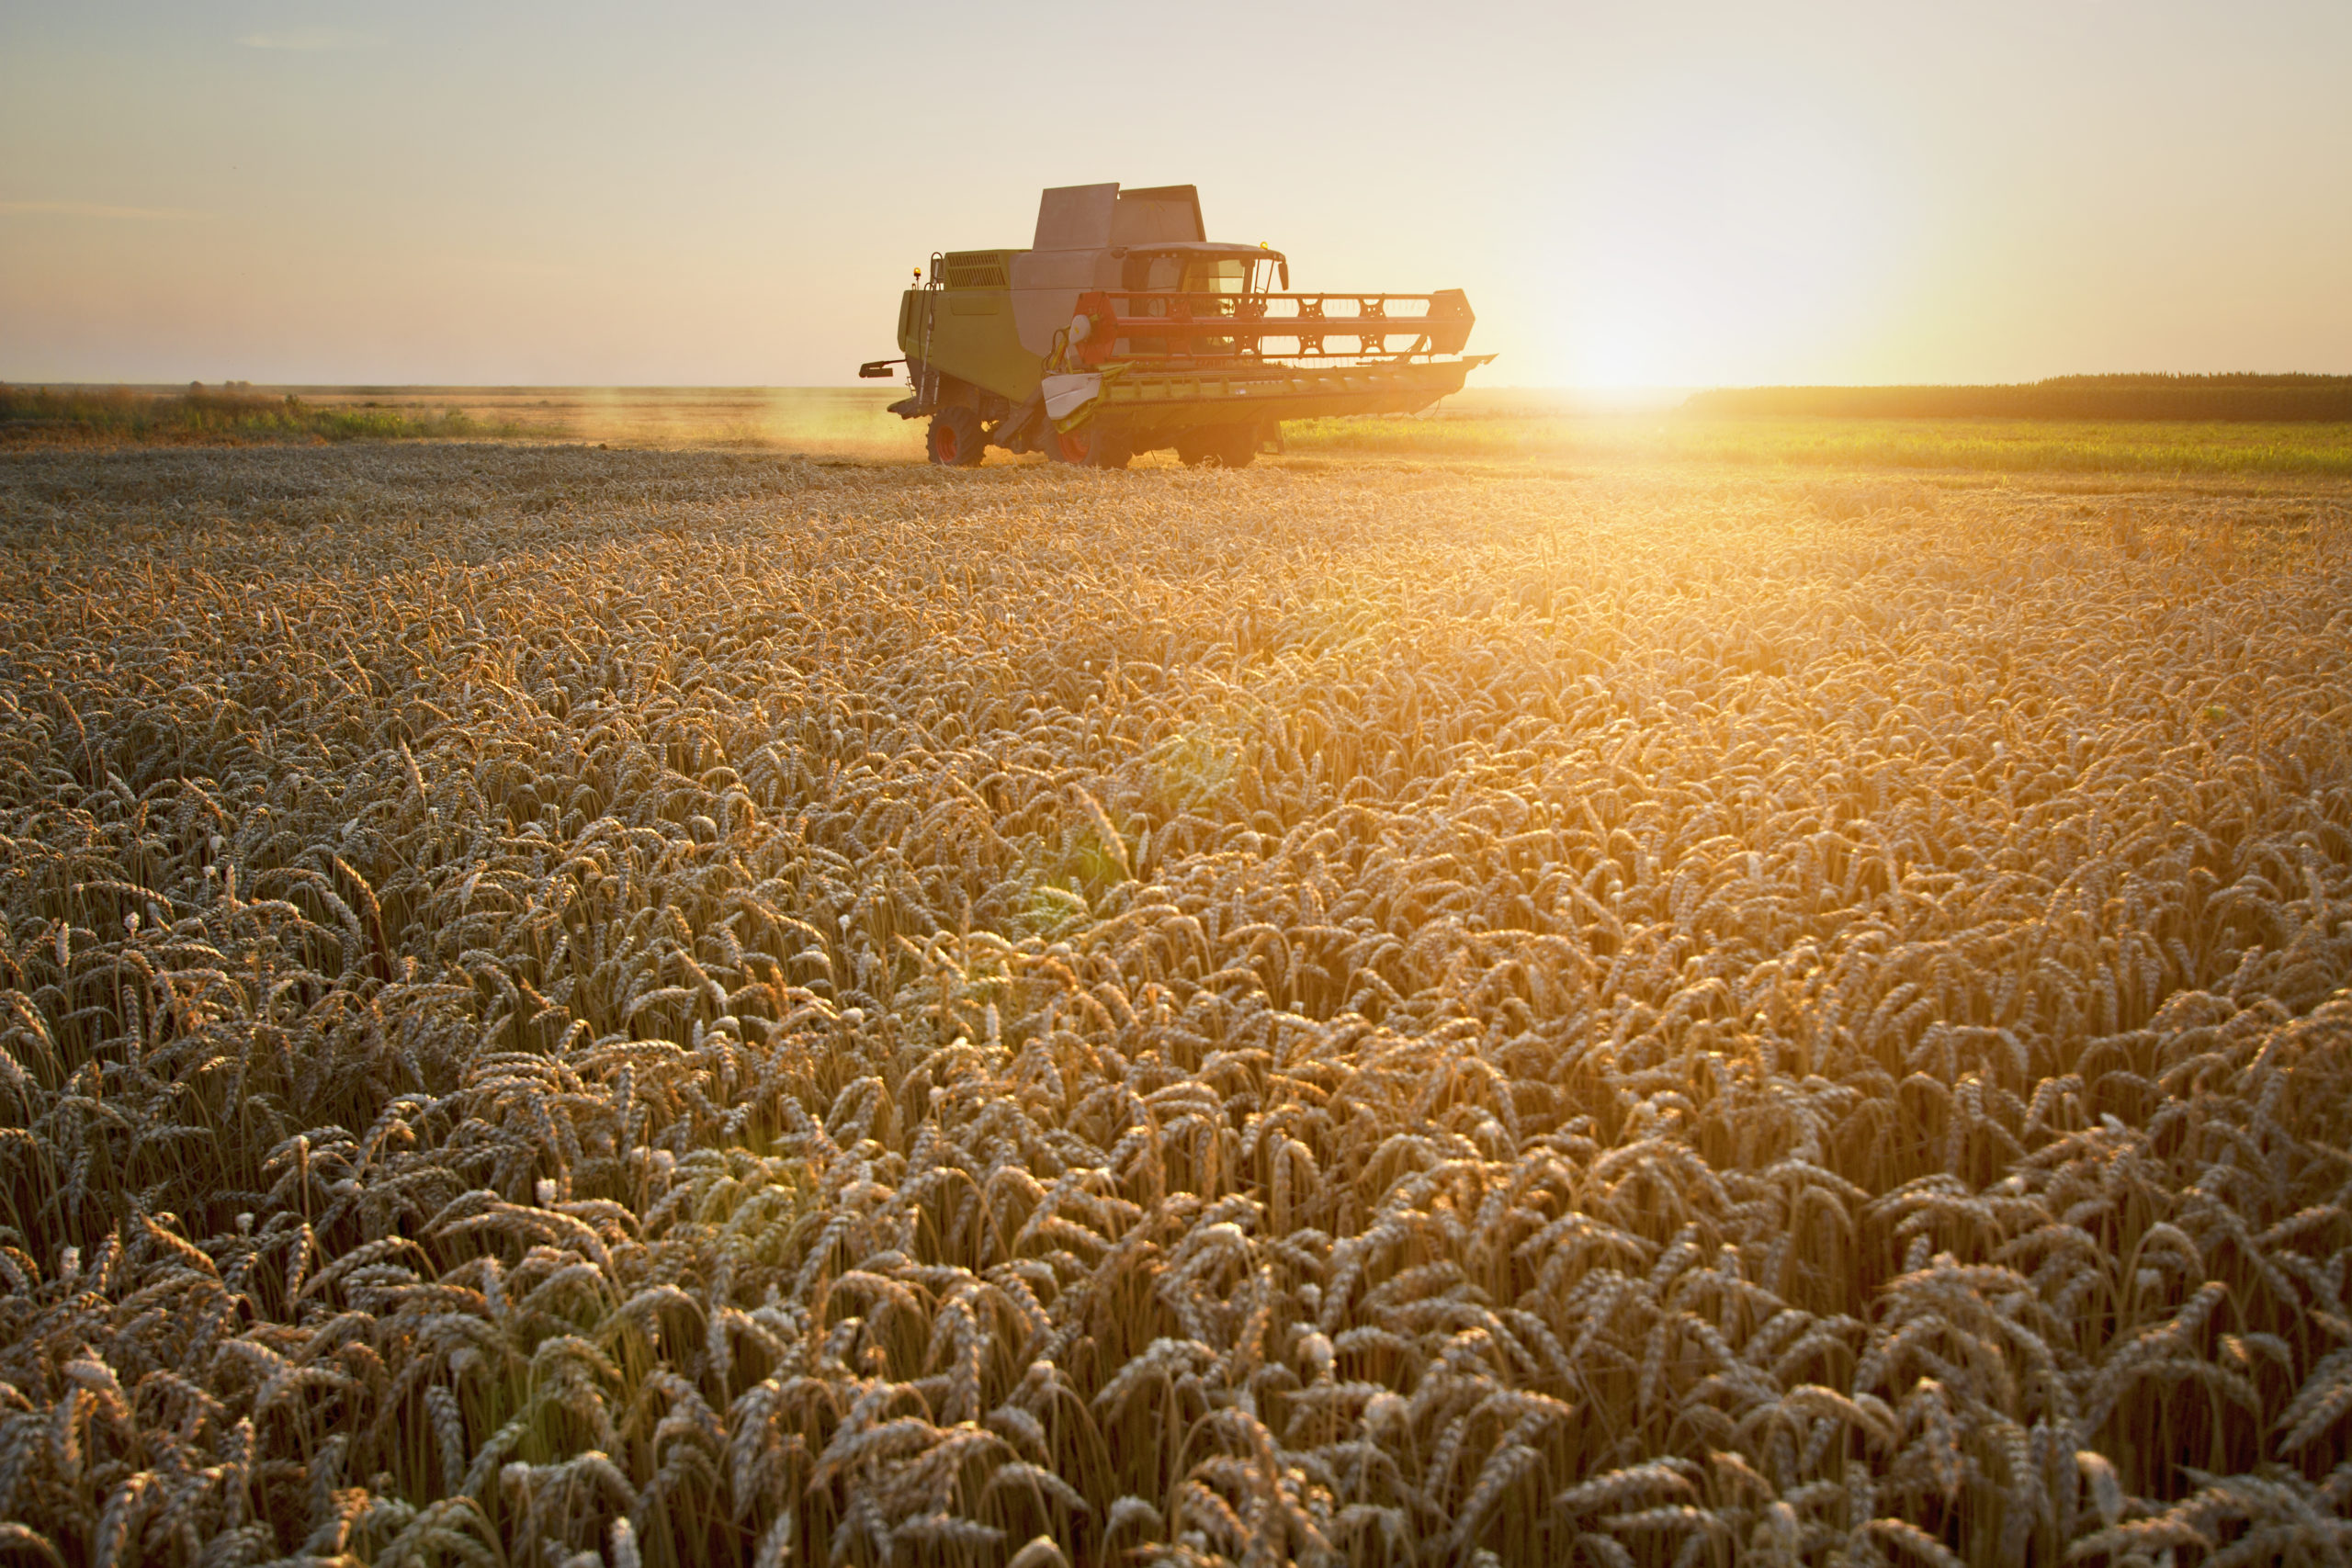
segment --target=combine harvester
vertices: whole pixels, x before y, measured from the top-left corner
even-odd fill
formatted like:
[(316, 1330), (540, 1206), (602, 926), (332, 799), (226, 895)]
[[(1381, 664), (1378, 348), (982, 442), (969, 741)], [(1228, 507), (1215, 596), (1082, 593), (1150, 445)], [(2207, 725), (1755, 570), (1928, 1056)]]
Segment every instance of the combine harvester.
[(884, 378), (903, 362), (913, 393), (890, 406), (902, 419), (929, 418), (928, 454), (940, 466), (976, 467), (989, 446), (1089, 467), (1123, 468), (1136, 453), (1172, 446), (1186, 463), (1240, 467), (1279, 443), (1283, 420), (1346, 414), (1417, 412), (1462, 389), (1468, 371), (1494, 356), (1462, 355), (1475, 319), (1461, 289), (1419, 294), (1289, 292), (1287, 258), (1265, 247), (1207, 242), (1193, 186), (1127, 190), (1104, 183), (1045, 190), (1031, 249), (939, 253), (902, 299), (897, 336), (905, 359), (865, 363), (861, 377)]

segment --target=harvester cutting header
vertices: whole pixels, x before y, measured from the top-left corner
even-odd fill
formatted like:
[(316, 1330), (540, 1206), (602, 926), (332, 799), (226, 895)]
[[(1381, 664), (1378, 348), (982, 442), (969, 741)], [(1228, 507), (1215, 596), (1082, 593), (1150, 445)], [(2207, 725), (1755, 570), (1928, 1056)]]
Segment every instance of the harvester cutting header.
[[(1104, 183), (1044, 191), (1032, 248), (935, 253), (928, 274), (903, 295), (897, 334), (912, 392), (890, 407), (904, 419), (928, 418), (930, 459), (944, 466), (974, 467), (989, 446), (1091, 467), (1124, 467), (1135, 453), (1172, 446), (1187, 463), (1241, 467), (1278, 442), (1283, 420), (1352, 413), (1416, 412), (1463, 388), (1467, 372), (1493, 356), (1462, 355), (1475, 319), (1462, 290), (1420, 294), (1290, 292), (1287, 257), (1264, 246), (1207, 242), (1193, 186), (1128, 189)], [(896, 359), (863, 365), (861, 377), (888, 377)]]

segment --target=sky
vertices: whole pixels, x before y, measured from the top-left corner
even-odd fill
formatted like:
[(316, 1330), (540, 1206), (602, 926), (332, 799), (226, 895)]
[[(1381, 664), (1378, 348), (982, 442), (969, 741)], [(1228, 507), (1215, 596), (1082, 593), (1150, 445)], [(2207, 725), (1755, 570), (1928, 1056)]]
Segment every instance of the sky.
[(0, 379), (288, 384), (822, 385), (854, 382), (857, 362), (893, 354), (897, 292), (935, 250), (1026, 244), (1046, 185), (1195, 183), (1212, 238), (1274, 244), (1300, 288), (1467, 289), (1489, 387), (2015, 381), (2083, 371), (2352, 371), (2352, 5), (2344, 0), (1553, 4), (930, 5), (328, 4), (322, 0), (120, 5), (0, 2)]

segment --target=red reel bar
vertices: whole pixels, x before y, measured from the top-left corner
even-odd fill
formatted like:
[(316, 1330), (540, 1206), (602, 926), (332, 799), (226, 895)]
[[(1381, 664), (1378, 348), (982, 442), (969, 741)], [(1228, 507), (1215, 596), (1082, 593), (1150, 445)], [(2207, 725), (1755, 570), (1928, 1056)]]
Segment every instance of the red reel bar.
[[(1079, 297), (1077, 315), (1088, 321), (1085, 335), (1071, 344), (1078, 357), (1091, 366), (1119, 360), (1201, 362), (1240, 358), (1318, 359), (1398, 357), (1461, 353), (1476, 320), (1461, 289), (1425, 294), (1340, 293), (1247, 295), (1136, 290), (1091, 290)], [(1410, 340), (1401, 352), (1388, 349), (1389, 339)], [(1334, 340), (1354, 339), (1355, 347), (1329, 348)], [(1415, 313), (1396, 313), (1391, 305), (1420, 307)], [(1269, 349), (1269, 340), (1295, 344), (1288, 350)]]

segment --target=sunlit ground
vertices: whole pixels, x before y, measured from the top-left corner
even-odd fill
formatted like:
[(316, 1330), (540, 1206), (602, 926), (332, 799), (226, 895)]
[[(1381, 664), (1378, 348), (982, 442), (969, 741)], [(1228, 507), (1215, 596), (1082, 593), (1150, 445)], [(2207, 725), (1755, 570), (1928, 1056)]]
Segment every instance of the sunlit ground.
[(130, 1530), (158, 1564), (320, 1560), (695, 1564), (1507, 1564), (2119, 1561), (2132, 1539), (2242, 1545), (2345, 1537), (2345, 1152), (2352, 1123), (2352, 487), (2328, 475), (1992, 471), (1671, 457), (1655, 422), (1577, 448), (1584, 415), (1466, 404), (1455, 452), (1325, 445), (1240, 472), (864, 462), (876, 396), (684, 393), (544, 407), (583, 426), (554, 444), (409, 441), (0, 454), (0, 1508), (26, 1561), (100, 1562)]

